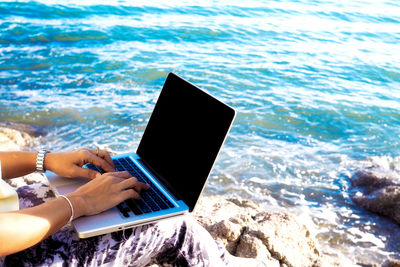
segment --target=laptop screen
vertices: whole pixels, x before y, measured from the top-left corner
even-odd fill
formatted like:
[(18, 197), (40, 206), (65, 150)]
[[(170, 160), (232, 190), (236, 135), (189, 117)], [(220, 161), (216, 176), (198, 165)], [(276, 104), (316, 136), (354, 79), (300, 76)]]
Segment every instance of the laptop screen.
[(235, 116), (235, 110), (174, 74), (170, 73), (167, 78), (139, 145), (137, 153), (153, 171), (167, 181), (192, 211), (204, 187), (220, 149), (226, 137)]

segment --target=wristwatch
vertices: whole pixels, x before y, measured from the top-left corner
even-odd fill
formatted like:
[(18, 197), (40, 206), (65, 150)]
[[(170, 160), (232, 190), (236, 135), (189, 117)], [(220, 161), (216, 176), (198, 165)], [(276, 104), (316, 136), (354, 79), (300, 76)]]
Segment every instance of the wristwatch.
[(37, 154), (36, 163), (36, 171), (40, 172), (44, 172), (44, 161), (46, 153), (47, 153), (51, 152), (47, 150), (39, 150)]

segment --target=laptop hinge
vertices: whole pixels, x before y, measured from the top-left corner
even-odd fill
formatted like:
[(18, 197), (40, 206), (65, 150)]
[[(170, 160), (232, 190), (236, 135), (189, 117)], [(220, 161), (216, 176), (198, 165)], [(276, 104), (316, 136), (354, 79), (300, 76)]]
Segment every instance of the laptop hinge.
[(146, 169), (152, 176), (157, 178), (159, 182), (163, 185), (170, 195), (174, 196), (176, 199), (177, 200), (182, 200), (182, 198), (179, 194), (167, 180), (156, 172), (153, 168), (151, 168), (149, 164), (146, 163), (146, 161), (140, 158), (136, 160), (146, 168)]

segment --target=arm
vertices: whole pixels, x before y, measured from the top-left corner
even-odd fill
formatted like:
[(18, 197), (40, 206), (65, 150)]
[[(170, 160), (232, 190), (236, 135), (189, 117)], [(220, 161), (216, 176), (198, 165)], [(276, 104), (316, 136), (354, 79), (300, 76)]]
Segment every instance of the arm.
[(18, 177), (34, 172), (36, 169), (36, 157), (37, 153), (33, 152), (0, 152), (0, 157), (2, 173), (2, 178), (7, 179), (11, 178)]
[(34, 245), (53, 233), (67, 223), (69, 219), (70, 213), (68, 205), (64, 199), (59, 198), (35, 207), (13, 212), (0, 213), (0, 241), (0, 257), (8, 255), (25, 249)]
[[(94, 178), (99, 174), (95, 171), (81, 168), (85, 163), (92, 163), (103, 168), (106, 172), (111, 172), (115, 171), (113, 163), (107, 151), (99, 150), (97, 154), (94, 149), (80, 149), (75, 151), (52, 153), (47, 153), (44, 162), (44, 168), (58, 174), (59, 176), (72, 177), (80, 176), (90, 178)], [(0, 152), (0, 159), (2, 167), (3, 179), (6, 179), (18, 177), (34, 172), (36, 169), (36, 160), (37, 152)]]
[[(23, 250), (36, 244), (50, 235), (67, 223), (71, 215), (71, 209), (67, 201), (62, 198), (58, 198), (38, 206), (14, 212), (0, 213), (0, 240), (5, 240), (8, 242), (0, 242), (0, 257), (5, 256)], [(70, 200), (74, 208), (74, 219), (86, 215), (92, 215), (108, 209), (129, 198), (140, 199), (140, 192), (149, 187), (148, 185), (138, 182), (136, 178), (132, 178), (127, 172), (119, 172), (117, 173), (107, 173), (102, 175), (77, 189), (76, 191), (66, 195)]]

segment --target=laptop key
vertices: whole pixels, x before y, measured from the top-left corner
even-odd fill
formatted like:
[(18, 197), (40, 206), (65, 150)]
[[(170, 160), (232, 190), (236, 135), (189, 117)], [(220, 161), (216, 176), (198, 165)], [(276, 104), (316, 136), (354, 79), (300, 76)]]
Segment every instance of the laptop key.
[(124, 171), (124, 169), (121, 164), (116, 164), (114, 161), (114, 165), (117, 171)]
[(148, 213), (151, 212), (151, 209), (140, 199), (141, 200), (129, 199), (125, 201), (134, 214), (139, 215), (144, 213)]
[(168, 207), (158, 196), (153, 189), (149, 189), (149, 192), (148, 193), (158, 205), (162, 210), (168, 209)]
[(87, 163), (89, 164), (86, 164), (86, 167), (89, 169), (97, 171), (101, 173), (102, 174), (106, 172), (102, 169), (102, 168), (95, 165), (91, 163)]
[(155, 190), (157, 195), (169, 206), (167, 207), (173, 208), (174, 206), (159, 190), (158, 188), (154, 187), (154, 191)]
[(139, 205), (133, 201), (135, 200), (129, 199), (125, 201), (127, 205), (135, 215), (140, 215), (144, 213), (139, 209), (137, 205)]
[[(175, 207), (161, 192), (157, 187), (153, 185), (150, 189), (142, 193), (142, 198), (140, 201), (134, 200), (130, 201), (130, 203), (127, 202), (128, 205), (135, 214), (140, 212), (143, 213), (147, 213), (153, 211), (157, 211)], [(138, 179), (138, 181), (152, 185), (152, 183), (148, 177), (144, 175), (138, 166), (128, 157), (124, 158), (114, 159), (114, 163), (117, 170), (123, 170), (127, 171), (134, 177)]]
[(151, 198), (148, 194), (144, 193), (143, 195), (142, 193), (142, 201), (146, 203), (153, 211), (158, 211), (161, 209), (158, 206)]
[(120, 212), (123, 216), (127, 218), (131, 216), (129, 214), (128, 212), (129, 210), (123, 207), (122, 204), (118, 204), (117, 207)]
[(152, 211), (150, 207), (146, 206), (148, 205), (140, 199), (141, 200), (136, 200), (137, 204), (138, 202), (138, 207), (140, 208), (143, 213), (150, 213)]

